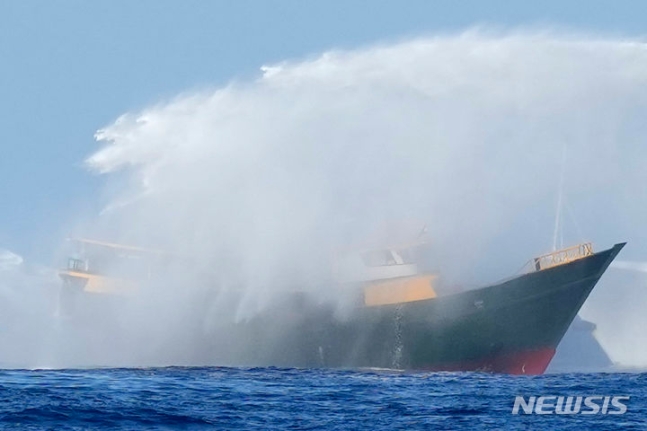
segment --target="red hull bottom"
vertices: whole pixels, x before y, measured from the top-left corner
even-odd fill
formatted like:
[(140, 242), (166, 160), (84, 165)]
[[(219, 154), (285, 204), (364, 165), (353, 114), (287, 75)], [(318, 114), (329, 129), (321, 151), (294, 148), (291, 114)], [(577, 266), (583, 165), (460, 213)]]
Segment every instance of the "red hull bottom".
[(531, 350), (505, 354), (496, 355), (477, 360), (451, 364), (447, 364), (430, 367), (425, 367), (425, 370), (432, 371), (476, 371), (498, 373), (503, 373), (517, 375), (540, 375), (544, 373), (549, 364), (556, 352), (555, 348), (542, 348), (544, 349)]

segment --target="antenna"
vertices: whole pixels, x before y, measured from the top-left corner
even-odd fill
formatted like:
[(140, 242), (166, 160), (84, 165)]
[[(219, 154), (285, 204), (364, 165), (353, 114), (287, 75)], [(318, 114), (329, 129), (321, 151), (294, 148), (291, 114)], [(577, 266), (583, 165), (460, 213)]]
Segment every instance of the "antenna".
[(560, 176), (558, 194), (557, 204), (556, 209), (554, 230), (553, 235), (553, 241), (552, 250), (555, 251), (557, 250), (557, 246), (558, 234), (560, 238), (560, 247), (564, 246), (563, 245), (563, 238), (560, 224), (563, 202), (563, 193), (565, 172), (566, 152), (566, 144), (563, 145), (562, 152), (561, 169)]

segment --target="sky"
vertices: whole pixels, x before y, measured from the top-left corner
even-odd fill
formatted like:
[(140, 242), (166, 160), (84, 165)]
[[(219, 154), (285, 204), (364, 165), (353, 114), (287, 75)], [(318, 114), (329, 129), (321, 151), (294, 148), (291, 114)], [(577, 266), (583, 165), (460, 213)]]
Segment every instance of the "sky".
[(306, 59), (332, 49), (348, 49), (432, 34), (460, 31), (477, 25), (492, 28), (554, 28), (610, 35), (642, 36), (647, 19), (637, 11), (637, 2), (588, 1), (584, 2), (440, 1), (226, 1), (58, 1), (3, 0), (0, 4), (0, 245), (29, 260), (47, 265), (57, 244), (70, 233), (73, 221), (99, 213), (106, 201), (103, 179), (85, 168), (83, 161), (100, 147), (94, 140), (95, 132), (124, 113), (168, 100), (179, 93), (220, 86), (232, 81), (251, 79), (260, 75), (260, 66), (288, 59)]

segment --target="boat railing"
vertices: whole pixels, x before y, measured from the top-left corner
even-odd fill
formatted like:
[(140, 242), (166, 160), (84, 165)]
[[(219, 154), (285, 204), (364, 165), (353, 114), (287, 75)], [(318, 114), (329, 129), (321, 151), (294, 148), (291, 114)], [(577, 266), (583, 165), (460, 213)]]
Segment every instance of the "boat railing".
[(589, 256), (593, 254), (593, 245), (589, 242), (566, 248), (542, 255), (535, 258), (527, 264), (531, 267), (529, 271), (539, 271), (561, 265)]

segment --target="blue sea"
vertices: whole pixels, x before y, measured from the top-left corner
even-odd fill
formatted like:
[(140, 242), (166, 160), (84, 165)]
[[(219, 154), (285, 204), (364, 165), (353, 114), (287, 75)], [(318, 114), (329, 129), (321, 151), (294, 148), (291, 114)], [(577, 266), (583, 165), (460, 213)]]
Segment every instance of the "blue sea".
[[(385, 370), (341, 370), (207, 367), (201, 368), (170, 368), (62, 370), (0, 370), (0, 429), (40, 430), (45, 429), (68, 430), (102, 429), (125, 430), (207, 429), (240, 430), (284, 429), (297, 430), (450, 430), (535, 429), (558, 430), (638, 430), (647, 429), (647, 373), (557, 374), (531, 377), (465, 373), (414, 373)], [(626, 413), (621, 415), (589, 414), (559, 415), (511, 414), (516, 395), (526, 396), (628, 396)]]

